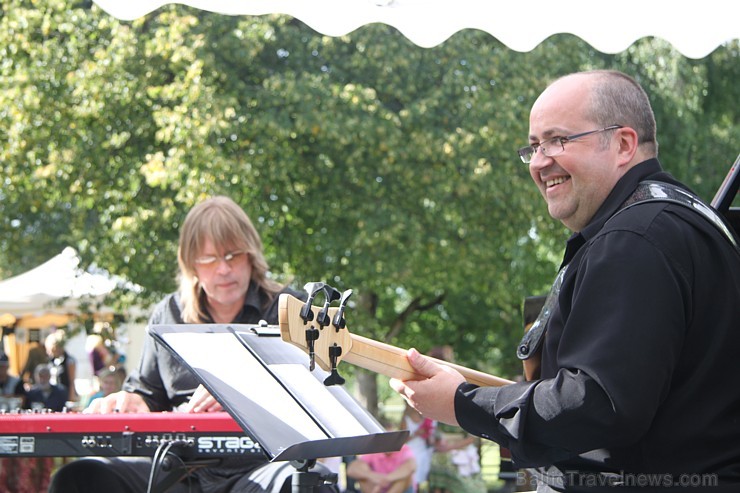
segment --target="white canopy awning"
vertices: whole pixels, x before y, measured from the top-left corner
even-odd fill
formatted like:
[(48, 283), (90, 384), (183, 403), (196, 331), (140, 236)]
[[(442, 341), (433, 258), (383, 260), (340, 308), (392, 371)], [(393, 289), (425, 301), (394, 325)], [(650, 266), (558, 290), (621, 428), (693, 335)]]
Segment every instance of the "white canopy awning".
[(116, 288), (117, 280), (105, 275), (85, 272), (78, 268), (80, 260), (75, 250), (68, 246), (58, 255), (44, 263), (20, 275), (0, 281), (0, 319), (6, 324), (17, 321), (28, 327), (46, 323), (63, 324), (66, 316), (80, 313), (82, 303), (98, 303)]
[(573, 0), (558, 4), (543, 0), (238, 0), (187, 0), (176, 2), (165, 0), (93, 0), (104, 10), (121, 20), (131, 20), (144, 16), (168, 3), (180, 3), (205, 10), (232, 15), (261, 15), (273, 13), (287, 14), (300, 20), (318, 32), (331, 36), (345, 35), (369, 23), (383, 23), (395, 27), (413, 42), (422, 47), (431, 47), (439, 44), (460, 30), (470, 28), (486, 31), (514, 51), (530, 51), (552, 34), (567, 33), (577, 35), (603, 53), (616, 53), (624, 50), (640, 38), (652, 36), (666, 40), (687, 57), (702, 58), (724, 43), (740, 38), (740, 2), (733, 0), (704, 0), (700, 2), (677, 2), (673, 0), (623, 0), (618, 3), (602, 3), (591, 0)]

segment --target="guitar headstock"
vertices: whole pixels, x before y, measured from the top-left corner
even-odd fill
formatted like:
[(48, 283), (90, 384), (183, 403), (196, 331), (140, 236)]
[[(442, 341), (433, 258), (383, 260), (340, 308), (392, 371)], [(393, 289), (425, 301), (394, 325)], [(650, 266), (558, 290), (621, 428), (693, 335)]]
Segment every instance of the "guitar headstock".
[[(316, 363), (323, 369), (327, 371), (335, 370), (344, 355), (350, 352), (352, 345), (352, 337), (347, 328), (339, 328), (335, 325), (339, 308), (335, 307), (328, 307), (327, 313), (322, 314), (323, 307), (307, 305), (304, 301), (285, 293), (279, 296), (279, 325), (282, 340), (298, 347), (309, 355), (313, 352)], [(318, 331), (315, 338), (312, 342), (307, 335), (307, 331)], [(316, 321), (328, 318), (329, 324), (323, 327)], [(313, 315), (306, 314), (309, 308)], [(308, 320), (304, 322), (304, 316)], [(342, 323), (344, 318), (340, 316)]]

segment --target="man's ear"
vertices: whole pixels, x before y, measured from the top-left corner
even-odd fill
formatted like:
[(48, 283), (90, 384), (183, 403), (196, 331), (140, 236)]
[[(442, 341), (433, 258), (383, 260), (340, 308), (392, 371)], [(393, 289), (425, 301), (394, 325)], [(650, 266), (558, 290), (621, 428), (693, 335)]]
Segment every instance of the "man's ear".
[[(618, 166), (624, 166), (632, 163), (638, 151), (638, 136), (636, 131), (628, 126), (615, 130), (618, 148)], [(639, 159), (641, 162), (643, 159)]]

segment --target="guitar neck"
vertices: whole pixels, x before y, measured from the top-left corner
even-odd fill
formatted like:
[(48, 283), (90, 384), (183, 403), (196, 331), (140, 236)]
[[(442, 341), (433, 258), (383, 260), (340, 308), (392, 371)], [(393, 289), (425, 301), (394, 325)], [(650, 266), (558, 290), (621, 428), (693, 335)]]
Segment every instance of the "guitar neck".
[[(425, 378), (414, 370), (408, 362), (406, 355), (406, 351), (400, 348), (357, 335), (352, 334), (351, 350), (343, 356), (343, 360), (368, 370), (393, 378), (404, 380), (416, 380)], [(469, 383), (481, 386), (500, 386), (512, 383), (511, 381), (434, 358), (430, 358), (438, 363), (453, 368), (462, 374)]]

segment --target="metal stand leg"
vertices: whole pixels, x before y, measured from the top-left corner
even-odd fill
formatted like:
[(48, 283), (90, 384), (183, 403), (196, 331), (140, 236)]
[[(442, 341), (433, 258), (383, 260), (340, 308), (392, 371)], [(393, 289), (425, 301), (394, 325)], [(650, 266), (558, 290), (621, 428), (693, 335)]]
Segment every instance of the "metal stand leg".
[(310, 472), (309, 470), (315, 465), (316, 460), (308, 460), (292, 461), (291, 463), (296, 469), (292, 476), (292, 493), (313, 493), (317, 486), (329, 484), (336, 484), (338, 479), (337, 474), (332, 473), (322, 474), (318, 472)]

